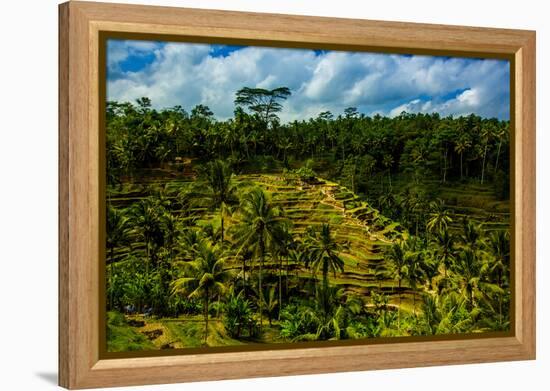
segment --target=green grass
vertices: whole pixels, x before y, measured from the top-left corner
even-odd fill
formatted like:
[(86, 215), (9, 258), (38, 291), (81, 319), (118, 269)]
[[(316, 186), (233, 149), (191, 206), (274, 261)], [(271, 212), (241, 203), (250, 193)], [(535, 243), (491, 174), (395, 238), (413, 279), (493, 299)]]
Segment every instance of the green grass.
[(140, 351), (138, 350), (150, 350), (155, 348), (154, 344), (148, 340), (146, 336), (138, 331), (135, 327), (130, 326), (126, 320), (123, 314), (115, 312), (107, 312), (107, 350), (111, 352)]

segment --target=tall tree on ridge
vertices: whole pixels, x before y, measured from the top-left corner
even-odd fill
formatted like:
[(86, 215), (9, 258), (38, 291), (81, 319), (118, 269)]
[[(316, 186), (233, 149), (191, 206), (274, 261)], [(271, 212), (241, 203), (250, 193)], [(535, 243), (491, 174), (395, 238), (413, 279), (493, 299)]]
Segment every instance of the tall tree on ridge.
[(237, 91), (234, 103), (238, 106), (245, 106), (252, 112), (258, 115), (264, 124), (264, 144), (266, 141), (268, 128), (270, 123), (278, 121), (277, 113), (281, 111), (283, 107), (281, 101), (286, 100), (291, 94), (289, 87), (279, 87), (271, 90), (259, 88), (244, 87)]

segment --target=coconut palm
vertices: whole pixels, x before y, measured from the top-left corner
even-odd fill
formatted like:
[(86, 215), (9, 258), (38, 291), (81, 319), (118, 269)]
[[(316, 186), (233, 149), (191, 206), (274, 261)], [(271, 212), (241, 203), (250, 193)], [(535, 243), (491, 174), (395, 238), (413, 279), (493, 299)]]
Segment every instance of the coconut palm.
[(402, 299), (401, 290), (402, 281), (405, 279), (407, 271), (406, 246), (404, 240), (394, 244), (385, 252), (384, 257), (387, 263), (388, 267), (388, 275), (392, 278), (398, 282), (398, 298), (399, 302), (398, 311), (398, 328), (400, 331), (400, 316)]
[(205, 325), (204, 340), (204, 344), (207, 344), (208, 332), (208, 321), (210, 300), (217, 295), (222, 294), (226, 291), (226, 282), (229, 278), (229, 273), (224, 268), (224, 261), (223, 254), (220, 248), (206, 241), (201, 242), (196, 251), (195, 258), (191, 261), (185, 263), (183, 276), (175, 280), (172, 284), (172, 290), (174, 294), (182, 294), (191, 299), (198, 298), (203, 300), (203, 312)]
[(468, 301), (470, 309), (473, 309), (476, 305), (476, 298), (480, 290), (480, 283), (482, 280), (482, 276), (486, 271), (486, 265), (483, 264), (479, 258), (477, 252), (469, 248), (465, 248), (460, 254), (457, 261), (454, 266), (456, 272), (453, 277), (457, 279), (457, 281), (464, 298)]
[[(491, 233), (489, 237), (488, 246), (489, 253), (492, 255), (489, 262), (489, 271), (494, 275), (496, 275), (496, 281), (498, 286), (503, 289), (505, 276), (509, 269), (510, 261), (510, 239), (508, 231), (500, 230)], [(499, 295), (498, 305), (499, 307), (499, 318), (502, 318), (502, 295)]]
[[(221, 160), (215, 160), (206, 164), (202, 173), (202, 178), (197, 187), (198, 191), (196, 192), (200, 202), (208, 201), (211, 206), (219, 210), (221, 233), (221, 244), (224, 240), (224, 218), (230, 211), (230, 205), (237, 203), (236, 190), (233, 181), (233, 173), (229, 164)], [(207, 192), (201, 191), (206, 183)]]
[(315, 274), (321, 269), (322, 270), (323, 290), (328, 286), (328, 275), (329, 271), (333, 272), (335, 277), (337, 271), (343, 272), (344, 268), (344, 260), (338, 255), (344, 247), (336, 242), (331, 232), (331, 228), (329, 224), (322, 224), (320, 231), (312, 230), (306, 238), (304, 243), (308, 253), (306, 263), (306, 267), (310, 267)]
[(449, 268), (451, 267), (455, 258), (454, 246), (455, 242), (455, 237), (450, 233), (448, 229), (444, 229), (435, 233), (433, 236), (433, 241), (437, 244), (436, 256), (441, 264), (443, 265), (444, 269), (445, 278), (447, 277)]
[(388, 177), (389, 185), (390, 191), (392, 186), (391, 179), (391, 169), (394, 163), (394, 160), (392, 155), (391, 154), (387, 154), (385, 155), (384, 155), (382, 160), (382, 164), (386, 169), (388, 173)]
[(149, 271), (150, 265), (154, 267), (156, 262), (156, 249), (163, 245), (164, 240), (163, 223), (162, 218), (165, 214), (165, 210), (155, 197), (151, 196), (141, 200), (134, 205), (131, 211), (131, 220), (138, 235), (145, 243), (146, 257), (146, 275)]
[(344, 313), (341, 301), (344, 293), (343, 289), (335, 286), (327, 286), (316, 292), (315, 300), (317, 308), (317, 323), (319, 324), (316, 335), (316, 339), (330, 339), (340, 339), (343, 331), (342, 324)]
[(484, 182), (485, 169), (486, 163), (485, 165), (489, 142), (491, 141), (494, 136), (495, 131), (496, 131), (494, 126), (492, 123), (484, 126), (481, 131), (481, 137), (484, 144), (483, 155), (482, 165), (481, 180), (481, 184), (485, 183)]
[(442, 295), (432, 293), (430, 294), (425, 294), (423, 299), (421, 315), (418, 324), (420, 329), (418, 331), (420, 334), (431, 335), (457, 333), (469, 331), (472, 325), (472, 320), (469, 312), (467, 309), (467, 301), (453, 293)]
[(501, 148), (503, 141), (507, 141), (507, 139), (509, 135), (509, 131), (507, 126), (501, 126), (496, 130), (494, 134), (498, 141), (498, 144), (496, 158), (494, 170), (494, 173), (496, 173), (498, 168), (499, 159), (501, 151)]
[(439, 200), (430, 203), (430, 207), (431, 211), (430, 213), (430, 217), (426, 225), (427, 230), (433, 233), (436, 232), (440, 232), (447, 229), (448, 225), (453, 221), (449, 214), (449, 210), (445, 208), (443, 201)]
[[(284, 224), (283, 229), (282, 236), (279, 242), (272, 251), (272, 253), (274, 260), (278, 261), (278, 298), (279, 308), (283, 305), (282, 290), (282, 283), (283, 261), (286, 257), (287, 262), (286, 269), (286, 281), (288, 285), (288, 261), (290, 249), (293, 247), (292, 238), (292, 234), (290, 233), (288, 224)], [(280, 319), (280, 310), (278, 316)], [(288, 292), (288, 286), (287, 287)]]
[(232, 290), (225, 306), (225, 312), (224, 325), (231, 335), (237, 338), (241, 336), (243, 326), (247, 326), (251, 324), (252, 320), (252, 306), (249, 300), (248, 300), (243, 297), (243, 290), (236, 294)]
[(127, 243), (131, 234), (131, 222), (127, 214), (122, 210), (109, 206), (107, 209), (107, 228), (107, 247), (109, 255), (108, 259), (108, 263), (111, 264), (114, 262), (114, 251), (116, 247), (123, 245)]
[[(110, 284), (114, 284), (114, 270), (115, 260), (114, 252), (115, 248), (128, 243), (131, 233), (131, 227), (130, 220), (126, 214), (122, 211), (109, 206), (107, 209), (107, 250), (109, 255), (107, 262), (109, 266)], [(113, 308), (114, 300), (114, 291), (112, 288), (109, 301), (110, 308)]]
[(462, 181), (463, 177), (463, 157), (464, 153), (468, 151), (472, 144), (470, 139), (468, 135), (464, 133), (465, 134), (462, 134), (460, 138), (456, 141), (454, 149), (460, 156), (460, 178)]
[(481, 233), (480, 235), (481, 229), (481, 224), (477, 225), (473, 222), (465, 218), (463, 221), (463, 232), (461, 236), (462, 242), (473, 250), (477, 250), (482, 242)]
[(267, 314), (270, 327), (272, 325), (272, 321), (275, 317), (278, 310), (280, 306), (276, 296), (276, 289), (275, 284), (260, 292), (256, 292), (258, 298), (258, 302), (262, 302), (262, 307)]
[[(283, 210), (273, 205), (265, 192), (260, 188), (253, 188), (242, 197), (239, 209), (236, 223), (232, 228), (231, 233), (238, 247), (238, 254), (245, 249), (250, 251), (256, 255), (259, 264), (258, 285), (258, 291), (262, 292), (262, 279), (264, 258), (269, 249), (272, 249), (284, 242), (286, 221), (283, 216)], [(263, 315), (262, 316), (263, 306), (262, 301), (260, 301), (259, 311), (260, 321), (260, 329), (261, 331)]]
[(424, 280), (425, 276), (423, 272), (422, 265), (422, 259), (421, 261), (422, 252), (409, 250), (405, 258), (406, 264), (405, 273), (404, 277), (407, 282), (408, 286), (413, 290), (413, 315), (417, 316), (416, 315), (416, 304), (417, 288), (420, 283)]

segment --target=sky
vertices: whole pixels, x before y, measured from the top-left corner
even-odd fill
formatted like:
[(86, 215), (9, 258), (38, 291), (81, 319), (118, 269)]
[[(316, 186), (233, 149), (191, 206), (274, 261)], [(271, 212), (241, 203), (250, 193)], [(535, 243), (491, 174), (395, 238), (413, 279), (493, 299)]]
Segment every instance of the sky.
[(283, 122), (308, 119), (328, 110), (335, 115), (341, 114), (346, 107), (356, 107), (360, 113), (371, 116), (376, 114), (393, 117), (404, 111), (411, 113), (439, 113), (443, 116), (456, 116), (474, 114), (490, 118), (509, 119), (510, 79), (509, 62), (504, 60), (337, 51), (277, 48), (128, 40), (107, 40), (107, 99), (130, 103), (143, 96), (151, 98), (153, 107), (160, 109), (180, 105), (189, 112), (197, 103), (209, 106), (217, 119), (223, 120), (233, 116), (235, 92), (244, 86), (271, 89), (283, 86), (289, 87), (293, 94), (285, 101), (280, 117)]

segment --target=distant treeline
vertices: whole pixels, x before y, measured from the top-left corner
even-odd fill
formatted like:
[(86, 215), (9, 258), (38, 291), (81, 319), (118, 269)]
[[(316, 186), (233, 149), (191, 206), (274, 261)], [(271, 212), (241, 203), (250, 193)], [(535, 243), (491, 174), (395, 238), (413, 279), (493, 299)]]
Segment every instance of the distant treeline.
[(275, 161), (286, 167), (309, 160), (310, 165), (326, 169), (325, 176), (338, 179), (356, 192), (366, 192), (369, 181), (376, 177), (391, 187), (392, 175), (404, 174), (417, 182), (425, 178), (438, 179), (443, 183), (453, 180), (473, 181), (494, 183), (497, 197), (504, 199), (508, 198), (509, 178), (509, 145), (510, 141), (509, 122), (482, 118), (475, 115), (442, 118), (439, 114), (402, 114), (393, 118), (378, 116), (365, 116), (352, 107), (337, 115), (327, 111), (311, 119), (281, 124), (276, 113), (281, 110), (281, 106), (253, 105), (237, 99), (234, 117), (223, 121), (217, 120), (207, 106), (197, 105), (189, 113), (180, 106), (159, 110), (152, 108), (149, 98), (141, 98), (134, 103), (107, 102), (107, 148), (109, 181), (114, 184), (123, 176), (131, 176), (134, 170), (172, 161), (177, 157), (196, 157), (206, 161), (219, 158), (230, 161), (234, 168), (250, 166), (268, 166)]

